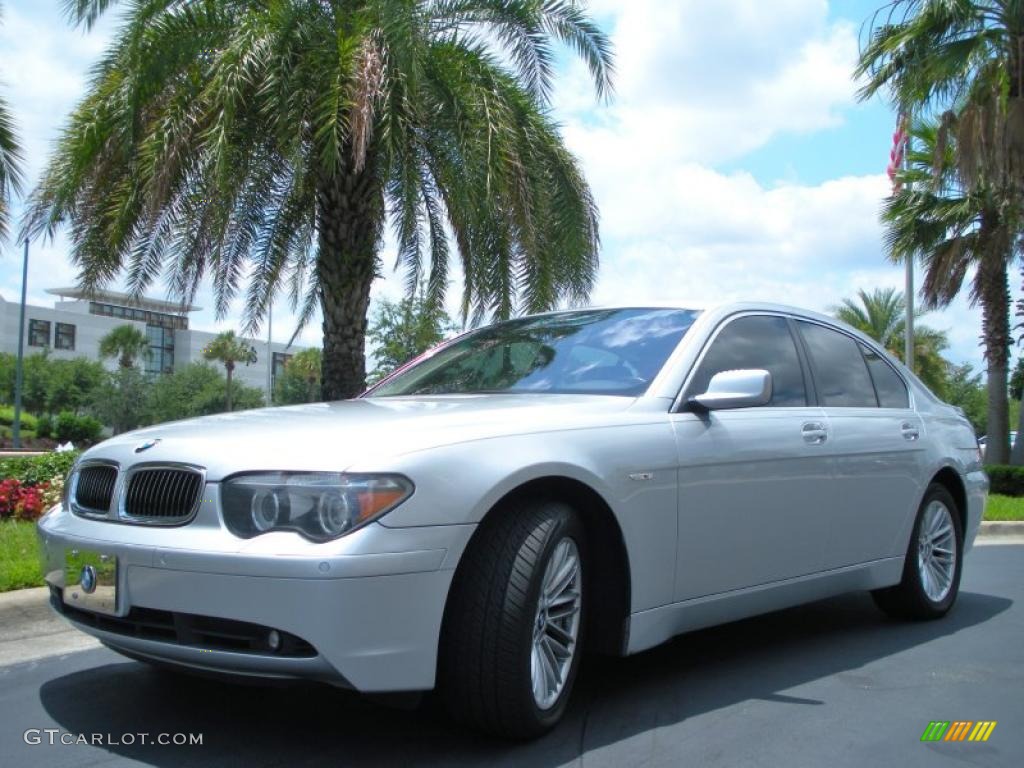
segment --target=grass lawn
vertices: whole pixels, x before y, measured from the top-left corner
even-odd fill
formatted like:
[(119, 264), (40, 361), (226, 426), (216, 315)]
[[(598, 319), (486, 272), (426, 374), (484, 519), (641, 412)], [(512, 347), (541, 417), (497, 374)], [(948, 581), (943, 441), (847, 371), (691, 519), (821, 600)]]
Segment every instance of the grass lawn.
[(7, 520), (0, 523), (0, 593), (25, 587), (43, 586), (43, 580), (38, 557), (38, 545), (34, 522)]
[(997, 521), (1024, 521), (1024, 497), (1014, 497), (995, 494), (990, 493), (984, 516), (984, 520)]

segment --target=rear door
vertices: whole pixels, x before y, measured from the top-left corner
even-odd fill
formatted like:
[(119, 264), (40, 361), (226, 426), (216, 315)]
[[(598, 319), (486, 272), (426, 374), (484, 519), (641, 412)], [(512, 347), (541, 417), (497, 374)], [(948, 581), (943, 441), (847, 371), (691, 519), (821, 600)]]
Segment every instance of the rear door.
[(832, 446), (836, 461), (834, 487), (830, 496), (833, 507), (830, 517), (832, 524), (826, 549), (826, 568), (836, 568), (903, 554), (905, 542), (898, 540), (921, 492), (919, 485), (924, 468), (923, 421), (911, 407), (908, 389), (900, 376), (884, 358), (854, 337), (824, 324), (801, 320), (795, 322), (807, 351), (819, 400), (832, 428)]
[(823, 567), (825, 542), (830, 529), (828, 516), (831, 467), (830, 427), (822, 409), (813, 406), (810, 386), (789, 321), (785, 317), (768, 314), (747, 314), (725, 321), (707, 345), (683, 391), (683, 401), (705, 391), (713, 374), (734, 369), (766, 369), (772, 374), (773, 398), (766, 406), (704, 412), (679, 412), (671, 416), (677, 444), (679, 489), (678, 559), (676, 573), (676, 601), (714, 594), (817, 572)]

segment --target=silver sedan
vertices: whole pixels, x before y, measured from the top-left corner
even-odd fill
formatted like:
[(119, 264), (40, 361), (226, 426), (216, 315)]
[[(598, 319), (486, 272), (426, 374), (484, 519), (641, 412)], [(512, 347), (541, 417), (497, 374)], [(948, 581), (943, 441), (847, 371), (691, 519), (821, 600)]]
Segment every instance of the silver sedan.
[(583, 651), (632, 655), (686, 631), (855, 590), (870, 590), (884, 612), (913, 619), (940, 618), (956, 600), (963, 560), (980, 524), (988, 486), (971, 426), (957, 409), (944, 404), (875, 342), (825, 316), (774, 305), (735, 304), (702, 310), (644, 307), (567, 311), (512, 320), (465, 334), (422, 356), (355, 400), (233, 413), (153, 427), (108, 440), (83, 454), (70, 475), (65, 499), (38, 524), (53, 607), (74, 624), (129, 657), (176, 667), (256, 677), (316, 679), (366, 692), (439, 690), (455, 716), (475, 727), (524, 739), (554, 726), (566, 709)]

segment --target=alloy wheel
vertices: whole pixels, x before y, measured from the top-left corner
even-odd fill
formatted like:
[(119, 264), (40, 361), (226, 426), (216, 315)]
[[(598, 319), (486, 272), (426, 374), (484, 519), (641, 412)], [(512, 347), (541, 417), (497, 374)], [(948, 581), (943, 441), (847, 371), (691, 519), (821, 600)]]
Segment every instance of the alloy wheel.
[(919, 530), (917, 563), (922, 587), (929, 600), (939, 603), (949, 594), (956, 570), (956, 537), (951, 512), (945, 504), (937, 500), (931, 502), (925, 509)]
[(557, 701), (566, 684), (577, 648), (582, 600), (582, 575), (578, 549), (572, 538), (563, 538), (555, 547), (545, 570), (534, 620), (531, 659), (531, 684), (535, 703), (542, 711), (551, 708)]

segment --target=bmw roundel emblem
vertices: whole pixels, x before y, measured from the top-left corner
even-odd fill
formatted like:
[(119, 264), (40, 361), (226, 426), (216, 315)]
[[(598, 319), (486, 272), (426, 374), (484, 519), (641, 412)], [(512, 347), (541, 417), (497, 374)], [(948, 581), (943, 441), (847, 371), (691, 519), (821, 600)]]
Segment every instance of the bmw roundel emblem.
[(95, 591), (97, 584), (97, 575), (95, 569), (92, 565), (85, 565), (82, 569), (80, 575), (80, 584), (82, 589), (86, 594), (90, 594)]
[(145, 451), (155, 446), (161, 441), (158, 437), (154, 439), (146, 440), (146, 441), (138, 445), (134, 450), (135, 453), (140, 453)]

